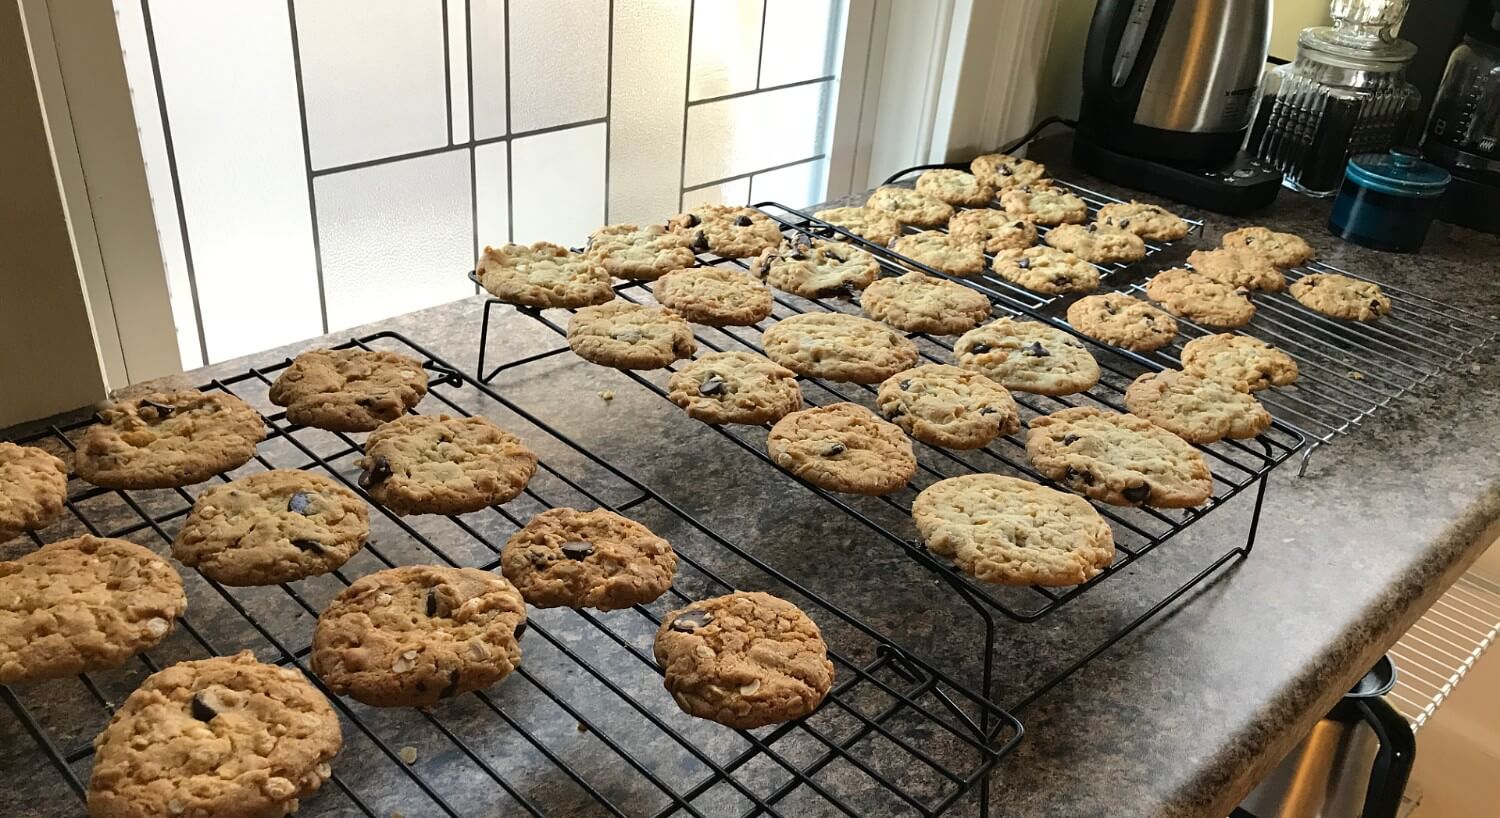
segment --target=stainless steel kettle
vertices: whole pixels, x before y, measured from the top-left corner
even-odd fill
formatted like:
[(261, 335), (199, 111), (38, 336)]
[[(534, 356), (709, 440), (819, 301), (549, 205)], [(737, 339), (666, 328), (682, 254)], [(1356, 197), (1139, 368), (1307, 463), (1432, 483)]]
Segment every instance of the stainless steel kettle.
[(1388, 656), (1384, 658), (1370, 671), (1249, 796), (1230, 818), (1395, 818), (1415, 756), (1415, 741), (1409, 723), (1381, 697), (1394, 686), (1396, 671)]

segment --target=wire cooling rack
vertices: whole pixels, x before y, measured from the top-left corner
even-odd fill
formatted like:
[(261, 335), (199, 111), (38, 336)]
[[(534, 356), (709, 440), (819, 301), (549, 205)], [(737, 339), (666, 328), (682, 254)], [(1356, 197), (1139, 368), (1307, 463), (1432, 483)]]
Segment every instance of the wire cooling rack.
[[(598, 455), (400, 335), (381, 332), (340, 346), (397, 351), (424, 360), (432, 382), (419, 412), (488, 415), (523, 439), (540, 457), (539, 471), (520, 498), (474, 515), (400, 518), (374, 505), (371, 542), (338, 572), (273, 587), (230, 588), (187, 571), (188, 614), (166, 641), (119, 669), (0, 689), (13, 719), (0, 719), (0, 761), (7, 770), (35, 769), (41, 776), (9, 782), (10, 795), (38, 805), (34, 814), (17, 805), (10, 815), (58, 815), (53, 797), (70, 789), (82, 801), (92, 761), (91, 739), (144, 676), (176, 661), (252, 649), (260, 659), (300, 670), (327, 694), (308, 666), (317, 613), (356, 577), (394, 565), (427, 563), (495, 570), (502, 543), (534, 513), (558, 505), (607, 508), (640, 520), (674, 544), (680, 567), (673, 589), (653, 604), (612, 612), (530, 609), (522, 663), (513, 676), (485, 690), (445, 701), (430, 711), (372, 708), (331, 696), (346, 739), (324, 791), (305, 800), (299, 815), (431, 816), (710, 816), (939, 815), (959, 806), (988, 815), (988, 771), (1022, 736), (1020, 723), (723, 537)], [(737, 588), (766, 590), (799, 604), (822, 627), (836, 668), (835, 686), (819, 709), (805, 719), (752, 731), (735, 730), (683, 715), (665, 691), (650, 647), (661, 617), (672, 608)], [(223, 480), (277, 467), (319, 471), (358, 492), (359, 437), (292, 425), (267, 399), (267, 389), (286, 360), (201, 386), (240, 396), (261, 412), (270, 432), (252, 463), (208, 483), (173, 490), (114, 491), (71, 480), (65, 519), (30, 537), (37, 544), (88, 533), (129, 539), (165, 554), (197, 494)], [(67, 456), (90, 421), (53, 427), (19, 441)]]

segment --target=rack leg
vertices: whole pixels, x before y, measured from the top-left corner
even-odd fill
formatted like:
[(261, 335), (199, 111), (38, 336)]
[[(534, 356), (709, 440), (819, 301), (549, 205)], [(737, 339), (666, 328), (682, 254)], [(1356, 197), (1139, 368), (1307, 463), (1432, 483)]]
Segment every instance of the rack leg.
[(1300, 478), (1304, 476), (1307, 470), (1312, 454), (1318, 447), (1322, 445), (1322, 441), (1314, 441), (1307, 446), (1300, 460), (1296, 477)]
[(1246, 540), (1243, 550), (1243, 557), (1248, 557), (1252, 551), (1256, 538), (1265, 495), (1269, 478), (1268, 474), (1262, 474), (1259, 479), (1259, 484), (1257, 488)]
[(476, 370), (476, 379), (483, 383), (488, 383), (484, 376), (484, 366), (487, 347), (487, 339), (491, 316), (491, 310), (495, 303), (493, 300), (487, 299), (484, 305), (479, 343), (478, 360)]

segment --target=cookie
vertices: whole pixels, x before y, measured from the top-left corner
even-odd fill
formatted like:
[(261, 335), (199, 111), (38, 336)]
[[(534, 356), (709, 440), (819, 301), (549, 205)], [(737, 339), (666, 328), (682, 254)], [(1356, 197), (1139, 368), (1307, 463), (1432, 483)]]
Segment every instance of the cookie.
[(115, 401), (99, 413), (99, 423), (89, 427), (80, 440), (75, 457), (76, 475), (91, 483), (107, 488), (130, 489), (169, 488), (189, 485), (245, 464), (254, 456), (257, 444), (265, 437), (265, 426), (259, 414), (245, 402), (225, 392), (154, 392), (135, 398)]
[(767, 443), (768, 453), (777, 465), (812, 484), (830, 491), (867, 495), (882, 495), (898, 490), (915, 474), (917, 463), (910, 441), (897, 426), (882, 420), (869, 410), (854, 403), (837, 403), (790, 413), (771, 428)]
[(508, 539), (501, 553), (501, 569), (527, 602), (540, 608), (561, 607), (614, 610), (654, 601), (671, 586), (678, 560), (669, 543), (642, 524), (601, 508), (586, 512), (568, 508), (552, 508), (537, 515)]
[(952, 169), (934, 169), (923, 172), (916, 182), (915, 189), (919, 192), (941, 200), (951, 205), (969, 207), (983, 207), (995, 197), (995, 187), (980, 180), (972, 174)]
[(646, 370), (662, 368), (676, 360), (690, 357), (696, 348), (691, 326), (679, 316), (662, 308), (621, 301), (614, 303), (581, 309), (571, 317), (567, 332), (568, 345), (580, 357), (595, 364), (622, 369)]
[(507, 502), (521, 492), (536, 470), (537, 457), (515, 437), (484, 417), (451, 417), (447, 415), (407, 416), (383, 425), (369, 435), (363, 446), (364, 456), (355, 462), (362, 470), (358, 483), (377, 502), (398, 514), (462, 514)]
[(668, 397), (695, 419), (712, 424), (734, 423), (756, 425), (774, 421), (802, 407), (802, 395), (794, 372), (761, 356), (742, 351), (714, 352), (694, 360), (673, 374), (668, 383)]
[(576, 308), (605, 303), (615, 298), (610, 274), (597, 258), (572, 252), (566, 248), (549, 242), (541, 241), (529, 245), (507, 244), (499, 248), (486, 247), (476, 269), (482, 287), (497, 299), (513, 304), (538, 308)]
[(1071, 224), (1060, 225), (1047, 233), (1044, 240), (1050, 246), (1067, 251), (1089, 263), (1096, 264), (1131, 263), (1146, 258), (1146, 248), (1143, 240), (1135, 233), (1095, 222), (1087, 225)]
[(904, 332), (938, 335), (957, 335), (972, 329), (991, 314), (991, 304), (986, 296), (965, 286), (917, 272), (911, 272), (895, 277), (881, 278), (865, 289), (860, 301), (864, 314)]
[(979, 373), (944, 364), (928, 364), (903, 371), (884, 381), (878, 389), (877, 404), (882, 415), (918, 440), (936, 446), (955, 449), (983, 448), (997, 437), (1017, 433), (1020, 427), (1017, 407), (1009, 392), (1003, 387)]
[(295, 470), (275, 470), (244, 477), (201, 493), (172, 545), (172, 557), (219, 583), (232, 586), (271, 585), (328, 573), (340, 567), (365, 544), (369, 534), (368, 509), (355, 492), (320, 474)]
[(1084, 499), (1021, 479), (992, 474), (972, 474), (944, 479), (924, 489), (912, 503), (912, 517), (928, 550), (951, 559), (960, 569), (982, 581), (1007, 585), (1069, 586), (1086, 582), (1112, 563), (1114, 552), (1112, 531), (1102, 517)]
[(889, 213), (901, 223), (923, 228), (939, 227), (946, 223), (953, 214), (953, 207), (941, 199), (907, 188), (888, 186), (877, 188), (867, 201), (865, 206)]
[(809, 299), (839, 296), (850, 297), (878, 278), (880, 267), (874, 255), (847, 243), (808, 239), (805, 235), (798, 234), (785, 243), (765, 251), (751, 263), (749, 270), (752, 275), (758, 276), (777, 289)]
[(1075, 328), (1092, 338), (1112, 345), (1139, 352), (1149, 352), (1168, 345), (1177, 336), (1178, 326), (1171, 316), (1143, 301), (1122, 293), (1112, 292), (1084, 297), (1070, 305), (1067, 311), (1067, 319)]
[(1006, 213), (1014, 217), (1030, 217), (1039, 224), (1051, 226), (1066, 223), (1083, 223), (1087, 217), (1087, 206), (1082, 199), (1064, 189), (1045, 184), (1031, 184), (1007, 189), (1001, 193), (1000, 202)]
[(1005, 279), (1033, 291), (1051, 295), (1088, 292), (1098, 289), (1100, 281), (1099, 271), (1095, 267), (1069, 252), (1051, 247), (1036, 246), (1020, 250), (1006, 250), (995, 254), (993, 268), (995, 273)]
[(696, 262), (692, 238), (686, 237), (681, 233), (671, 232), (658, 223), (641, 227), (634, 224), (615, 224), (599, 228), (590, 235), (584, 256), (601, 265), (611, 277), (636, 280), (654, 280), (673, 271), (694, 266)]
[(1224, 248), (1243, 248), (1261, 255), (1278, 267), (1285, 269), (1302, 265), (1314, 257), (1314, 252), (1307, 242), (1295, 234), (1273, 231), (1261, 226), (1251, 226), (1228, 232), (1223, 237), (1221, 243)]
[(1284, 386), (1295, 382), (1299, 374), (1297, 362), (1289, 355), (1266, 342), (1250, 336), (1223, 333), (1193, 339), (1184, 345), (1180, 358), (1183, 370), (1192, 374), (1226, 383), (1241, 391), (1251, 392), (1263, 390), (1271, 386)]
[(777, 323), (765, 332), (762, 339), (765, 353), (771, 360), (801, 375), (837, 381), (873, 384), (913, 365), (918, 357), (917, 348), (911, 341), (881, 324), (864, 318), (836, 313), (811, 313), (792, 316)]
[(187, 606), (181, 578), (168, 561), (134, 542), (85, 536), (46, 545), (13, 561), (0, 562), (0, 683), (56, 678), (115, 667), (166, 638)]
[(68, 466), (62, 460), (39, 448), (0, 441), (0, 543), (23, 532), (44, 528), (60, 516), (67, 498)]
[(1107, 204), (1101, 207), (1096, 215), (1096, 222), (1128, 230), (1146, 240), (1166, 242), (1180, 240), (1188, 235), (1190, 228), (1186, 221), (1160, 206), (1133, 201), (1127, 203), (1119, 202)]
[(814, 215), (817, 219), (840, 227), (876, 245), (887, 246), (902, 232), (900, 222), (891, 214), (872, 208), (860, 206), (849, 206), (817, 211)]
[(427, 392), (428, 378), (420, 361), (397, 353), (357, 349), (318, 349), (299, 354), (270, 387), (269, 397), (273, 404), (287, 408), (286, 416), (292, 423), (340, 432), (368, 431), (400, 416), (421, 401)]
[(685, 713), (739, 729), (750, 729), (796, 719), (812, 713), (824, 699), (834, 680), (834, 668), (827, 655), (827, 647), (816, 624), (793, 603), (762, 592), (737, 592), (696, 602), (663, 616), (654, 644), (654, 656), (664, 672), (664, 686)]
[(660, 304), (688, 321), (711, 326), (746, 326), (755, 324), (769, 315), (772, 308), (772, 295), (769, 289), (754, 277), (736, 269), (723, 267), (704, 267), (676, 271), (656, 281), (652, 288), (653, 294)]
[(338, 718), (324, 695), (297, 671), (258, 662), (249, 650), (232, 656), (180, 662), (153, 674), (127, 697), (94, 742), (93, 768), (87, 798), (91, 818), (145, 818), (149, 816), (181, 816), (185, 818), (279, 818), (297, 811), (300, 799), (315, 793), (331, 775), (330, 763), (343, 744)]
[(331, 691), (377, 707), (429, 707), (444, 699), (490, 686), (511, 673), (521, 661), (519, 639), (526, 626), (526, 606), (518, 590), (505, 578), (480, 569), (414, 565), (383, 570), (360, 578), (338, 595), (319, 616), (312, 643), (312, 668)]
[(1258, 253), (1242, 248), (1221, 248), (1212, 250), (1195, 250), (1188, 256), (1188, 262), (1196, 273), (1232, 287), (1271, 292), (1278, 292), (1286, 289), (1286, 278), (1279, 269)]
[(1242, 290), (1181, 268), (1173, 268), (1157, 273), (1147, 284), (1144, 291), (1151, 300), (1160, 304), (1170, 313), (1210, 327), (1231, 328), (1243, 326), (1253, 318), (1256, 308)]
[(667, 225), (668, 230), (687, 238), (697, 252), (710, 252), (723, 258), (746, 258), (756, 256), (766, 249), (780, 244), (783, 238), (779, 224), (754, 208), (719, 204), (703, 204), (670, 219)]
[(1027, 458), (1040, 473), (1074, 491), (1113, 505), (1144, 505), (1165, 508), (1193, 507), (1205, 502), (1212, 493), (1213, 478), (1201, 453), (1180, 437), (1140, 417), (1085, 406), (1066, 409), (1030, 420), (1026, 446)]
[(980, 155), (971, 161), (970, 168), (973, 174), (982, 181), (999, 190), (1036, 183), (1046, 178), (1046, 170), (1044, 165), (1030, 160), (1001, 153)]
[(892, 248), (895, 252), (922, 265), (950, 275), (959, 276), (975, 275), (983, 271), (986, 262), (981, 245), (960, 240), (947, 233), (936, 231), (924, 231), (903, 236), (895, 241)]
[(1392, 312), (1392, 303), (1377, 284), (1338, 274), (1308, 274), (1291, 284), (1290, 293), (1302, 304), (1315, 311), (1335, 318), (1364, 321), (1372, 321)]
[(1237, 439), (1253, 438), (1271, 425), (1272, 417), (1260, 402), (1246, 392), (1238, 391), (1226, 384), (1176, 370), (1141, 374), (1127, 389), (1124, 396), (1125, 404), (1130, 413), (1144, 418), (1192, 443), (1207, 444), (1226, 438)]
[(986, 208), (960, 211), (950, 220), (948, 228), (950, 234), (957, 240), (967, 243), (979, 243), (986, 253), (997, 253), (1004, 250), (1022, 250), (1035, 244), (1038, 235), (1035, 223), (1030, 218), (1017, 218), (1001, 210)]
[(1036, 322), (1002, 318), (964, 334), (953, 347), (959, 366), (983, 374), (1010, 390), (1057, 396), (1085, 391), (1097, 383), (1100, 375), (1099, 365), (1081, 342), (1064, 331)]

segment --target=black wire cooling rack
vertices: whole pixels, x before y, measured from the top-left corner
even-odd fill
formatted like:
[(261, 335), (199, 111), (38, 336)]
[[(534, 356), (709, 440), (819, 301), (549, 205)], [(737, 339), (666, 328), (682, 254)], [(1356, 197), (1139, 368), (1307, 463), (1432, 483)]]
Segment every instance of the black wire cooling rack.
[[(445, 701), (430, 711), (372, 708), (332, 696), (346, 739), (324, 791), (305, 800), (299, 815), (430, 816), (801, 816), (939, 815), (958, 807), (987, 816), (988, 772), (1021, 739), (1021, 723), (717, 533), (605, 459), (399, 334), (386, 332), (340, 345), (401, 352), (425, 361), (432, 385), (418, 411), (486, 415), (520, 436), (540, 457), (539, 471), (520, 498), (471, 515), (400, 518), (374, 505), (371, 542), (339, 571), (278, 586), (230, 588), (185, 571), (189, 611), (169, 639), (119, 669), (0, 689), (14, 719), (0, 720), (0, 761), (6, 769), (56, 773), (8, 783), (8, 796), (22, 799), (9, 815), (58, 815), (55, 797), (69, 789), (82, 800), (92, 760), (91, 739), (144, 676), (176, 661), (252, 650), (263, 660), (298, 669), (323, 690), (308, 666), (315, 616), (356, 577), (394, 565), (427, 563), (495, 570), (502, 543), (533, 514), (558, 505), (607, 508), (640, 520), (674, 544), (680, 569), (672, 590), (656, 603), (614, 612), (530, 609), (522, 663), (513, 676), (483, 691)], [(736, 589), (766, 590), (797, 603), (822, 627), (836, 668), (835, 686), (819, 709), (805, 719), (752, 731), (735, 730), (683, 715), (663, 688), (650, 645), (662, 616), (674, 607)], [(74, 478), (64, 520), (30, 536), (37, 545), (87, 533), (129, 539), (164, 554), (197, 495), (217, 482), (171, 490), (117, 491), (93, 487)], [(201, 389), (236, 394), (260, 410), (270, 433), (253, 461), (218, 481), (276, 467), (320, 471), (364, 496), (357, 482), (358, 437), (293, 425), (267, 400), (267, 388), (286, 361), (208, 383)], [(49, 428), (20, 441), (67, 457), (90, 420)]]

